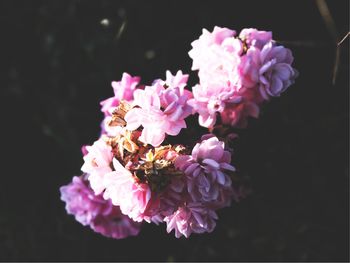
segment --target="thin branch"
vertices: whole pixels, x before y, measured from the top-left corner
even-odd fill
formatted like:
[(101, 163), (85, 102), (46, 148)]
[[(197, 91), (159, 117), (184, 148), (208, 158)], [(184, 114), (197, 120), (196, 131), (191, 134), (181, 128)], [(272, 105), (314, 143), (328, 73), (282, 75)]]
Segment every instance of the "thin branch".
[(349, 37), (350, 33), (349, 31), (337, 44), (336, 50), (335, 61), (334, 67), (333, 69), (333, 73), (332, 84), (335, 85), (336, 83), (336, 79), (338, 72), (340, 62), (341, 44)]
[(341, 39), (342, 40), (338, 42), (337, 45), (338, 46), (339, 46), (350, 36), (350, 32), (349, 32)]

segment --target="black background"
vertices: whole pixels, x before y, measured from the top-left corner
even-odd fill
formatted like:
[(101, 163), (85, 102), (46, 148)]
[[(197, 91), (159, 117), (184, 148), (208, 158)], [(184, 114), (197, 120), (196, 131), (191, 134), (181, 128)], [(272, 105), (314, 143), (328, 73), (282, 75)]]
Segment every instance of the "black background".
[[(1, 119), (0, 227), (0, 260), (27, 260), (86, 261), (99, 260), (150, 261), (349, 261), (349, 193), (348, 138), (349, 66), (348, 39), (340, 47), (340, 61), (336, 84), (331, 84), (335, 57), (335, 44), (314, 1), (40, 1), (8, 1), (0, 1), (1, 51), (0, 63)], [(264, 106), (259, 120), (251, 120), (248, 128), (239, 132), (240, 137), (235, 144), (234, 164), (242, 177), (250, 179), (253, 193), (241, 202), (221, 211), (216, 230), (211, 234), (193, 235), (188, 239), (176, 239), (173, 234), (166, 234), (165, 227), (146, 224), (138, 237), (116, 240), (105, 238), (82, 226), (66, 213), (59, 196), (59, 187), (69, 182), (73, 175), (78, 175), (82, 162), (80, 145), (92, 143), (98, 136), (102, 115), (99, 110), (99, 102), (112, 95), (111, 81), (120, 79), (123, 71), (142, 76), (143, 83), (150, 83), (152, 79), (165, 77), (165, 70), (190, 72), (191, 60), (188, 56), (191, 42), (199, 37), (203, 27), (211, 31), (215, 25), (237, 29), (252, 27), (273, 31), (275, 39), (282, 41), (292, 49), (300, 76), (292, 87), (279, 98)], [(340, 38), (349, 31), (349, 1), (327, 1)], [(103, 26), (100, 21), (106, 18), (110, 20), (109, 26)], [(197, 79), (192, 75), (191, 84)], [(124, 22), (124, 30), (119, 29)]]

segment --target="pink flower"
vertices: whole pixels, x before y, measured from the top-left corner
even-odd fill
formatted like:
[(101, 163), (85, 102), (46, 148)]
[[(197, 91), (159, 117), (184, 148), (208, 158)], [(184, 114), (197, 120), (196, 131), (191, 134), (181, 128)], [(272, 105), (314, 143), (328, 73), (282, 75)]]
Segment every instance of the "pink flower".
[(166, 134), (174, 136), (178, 134), (182, 128), (186, 128), (185, 118), (190, 115), (192, 110), (190, 106), (185, 102), (192, 97), (191, 92), (185, 90), (181, 81), (178, 83), (181, 87), (168, 86), (170, 87), (166, 88), (162, 85), (162, 81), (155, 81), (152, 86), (148, 86), (143, 90), (136, 90), (134, 93), (134, 103), (135, 107), (128, 112), (125, 117), (127, 124), (126, 128), (129, 130), (135, 130), (142, 126), (144, 126), (139, 140), (147, 144), (158, 146), (164, 141)]
[(140, 81), (140, 77), (133, 77), (127, 73), (123, 73), (121, 81), (114, 81), (113, 80), (112, 85), (114, 92), (114, 97), (109, 98), (105, 100), (100, 103), (102, 107), (101, 110), (105, 115), (105, 116), (109, 116), (110, 114), (110, 109), (115, 107), (118, 106), (120, 101), (123, 100), (129, 101), (133, 100), (133, 93)]
[(151, 201), (152, 194), (150, 189), (148, 185), (144, 183), (137, 183), (134, 178), (130, 171), (125, 168), (120, 164), (118, 160), (113, 159), (113, 164), (115, 171), (112, 172), (105, 175), (103, 183), (105, 188), (104, 197), (106, 199), (111, 199), (113, 205), (120, 206), (121, 212), (126, 215), (127, 215), (135, 221), (140, 222), (143, 220), (150, 222), (151, 215), (148, 214), (148, 208), (152, 205), (153, 199)]
[(237, 89), (236, 83), (239, 76), (238, 77), (236, 67), (240, 62), (240, 55), (243, 50), (243, 45), (241, 41), (235, 37), (235, 31), (225, 28), (215, 27), (212, 33), (209, 32), (203, 28), (203, 33), (198, 40), (195, 40), (192, 44), (192, 49), (189, 53), (189, 55), (193, 60), (192, 70), (199, 70), (198, 75), (200, 79), (200, 84), (204, 86), (213, 86), (216, 88), (230, 88), (232, 91)]
[(140, 224), (133, 221), (129, 218), (121, 213), (119, 207), (113, 206), (111, 202), (104, 200), (101, 195), (95, 195), (93, 191), (90, 187), (85, 175), (78, 177), (74, 176), (71, 183), (60, 188), (61, 196), (61, 200), (65, 202), (67, 213), (74, 215), (76, 220), (85, 226), (89, 225), (91, 229), (105, 236), (120, 239), (130, 236), (134, 236), (138, 234), (140, 230)]
[(217, 113), (223, 112), (226, 107), (226, 104), (231, 103), (237, 103), (241, 100), (241, 96), (235, 95), (235, 91), (229, 87), (222, 87), (206, 86), (198, 84), (192, 88), (193, 92), (193, 99), (188, 100), (188, 104), (193, 108), (193, 111), (199, 113), (199, 124), (204, 127), (211, 128), (216, 124)]
[(103, 181), (104, 176), (108, 173), (112, 171), (110, 164), (112, 163), (113, 155), (111, 146), (107, 145), (106, 142), (101, 139), (97, 140), (92, 146), (86, 146), (85, 148), (88, 153), (83, 157), (84, 163), (81, 169), (83, 172), (89, 174), (88, 179), (92, 188), (95, 192), (95, 194), (100, 194), (104, 190)]
[(193, 87), (193, 99), (189, 100), (188, 104), (192, 106), (195, 112), (199, 113), (199, 125), (212, 129), (216, 122), (217, 114), (222, 112), (225, 108), (227, 104), (239, 102), (241, 99), (238, 93), (240, 86), (236, 84), (239, 83), (240, 77), (239, 73), (237, 69), (241, 59), (241, 54), (243, 51), (243, 45), (241, 41), (235, 37), (235, 32), (226, 28), (215, 27), (212, 33), (204, 29), (201, 37), (192, 43), (193, 49), (188, 53), (193, 60), (192, 69), (199, 70), (198, 75), (200, 80), (200, 84)]
[(219, 141), (215, 136), (207, 139), (202, 139), (201, 143), (197, 143), (193, 149), (191, 155), (183, 155), (178, 157), (175, 161), (175, 167), (180, 170), (183, 171), (187, 179), (187, 190), (191, 197), (196, 202), (212, 202), (217, 200), (222, 190), (227, 188), (231, 188), (231, 180), (226, 171), (235, 171), (235, 168), (230, 164), (231, 160), (231, 154), (227, 151), (224, 150), (224, 142)]
[(202, 35), (196, 40), (191, 43), (192, 47), (191, 51), (189, 52), (189, 56), (193, 59), (192, 70), (196, 70), (201, 69), (203, 65), (207, 65), (214, 61), (215, 61), (215, 54), (219, 49), (211, 50), (221, 45), (223, 41), (227, 38), (234, 37), (236, 34), (236, 32), (227, 28), (222, 28), (215, 26), (212, 33), (203, 28)]
[(217, 215), (214, 210), (202, 205), (201, 203), (190, 202), (178, 208), (172, 215), (165, 217), (164, 221), (167, 223), (167, 232), (170, 233), (174, 228), (175, 232), (175, 235), (178, 239), (182, 234), (187, 238), (193, 233), (203, 233), (207, 232), (209, 233), (213, 231), (216, 225), (215, 219), (218, 219)]

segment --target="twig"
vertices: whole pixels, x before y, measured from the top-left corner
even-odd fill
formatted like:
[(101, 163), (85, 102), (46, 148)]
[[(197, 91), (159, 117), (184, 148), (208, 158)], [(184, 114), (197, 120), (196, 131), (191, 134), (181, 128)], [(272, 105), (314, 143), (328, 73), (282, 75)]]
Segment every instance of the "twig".
[(349, 37), (350, 33), (349, 31), (337, 44), (336, 50), (335, 61), (334, 67), (333, 69), (333, 73), (332, 84), (335, 85), (336, 83), (336, 79), (338, 72), (338, 70), (340, 62), (340, 49), (341, 51), (340, 45)]
[(341, 39), (342, 40), (338, 42), (337, 45), (338, 46), (339, 46), (350, 36), (350, 32), (349, 32)]

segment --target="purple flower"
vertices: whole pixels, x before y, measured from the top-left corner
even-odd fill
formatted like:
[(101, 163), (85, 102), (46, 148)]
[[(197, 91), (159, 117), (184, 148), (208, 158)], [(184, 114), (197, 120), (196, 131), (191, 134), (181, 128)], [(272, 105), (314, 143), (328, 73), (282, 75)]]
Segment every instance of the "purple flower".
[(207, 139), (202, 138), (201, 143), (197, 143), (193, 149), (191, 155), (180, 155), (175, 161), (175, 167), (180, 170), (183, 171), (186, 176), (187, 182), (187, 190), (191, 197), (196, 202), (204, 202), (208, 203), (217, 200), (222, 190), (231, 187), (231, 180), (227, 173), (229, 171), (235, 171), (235, 168), (230, 164), (231, 160), (231, 154), (227, 151), (224, 150), (224, 143), (220, 141), (215, 136)]
[(260, 84), (259, 89), (263, 97), (266, 98), (269, 96), (278, 96), (287, 89), (290, 85), (294, 83), (295, 78), (297, 77), (298, 73), (291, 65), (293, 61), (293, 57), (290, 50), (281, 46), (275, 46), (270, 42), (264, 46), (260, 53), (261, 65), (262, 65), (259, 70), (259, 82)]
[(250, 87), (257, 85), (258, 88), (262, 97), (267, 100), (271, 97), (279, 96), (283, 92), (293, 83), (298, 74), (296, 70), (291, 65), (293, 61), (293, 57), (290, 50), (281, 46), (277, 46), (272, 42), (268, 42), (261, 50), (255, 47), (249, 48), (246, 55), (242, 58), (242, 62), (239, 68), (240, 74), (242, 75), (243, 85)]
[(76, 220), (85, 226), (89, 225), (91, 229), (105, 236), (120, 239), (130, 236), (134, 236), (138, 234), (140, 230), (140, 224), (135, 222), (128, 217), (122, 214), (118, 206), (113, 206), (111, 202), (103, 199), (102, 195), (95, 195), (93, 190), (90, 187), (85, 174), (79, 177), (75, 176), (70, 184), (60, 187), (61, 196), (61, 200), (66, 203), (66, 210), (68, 214), (74, 215)]

